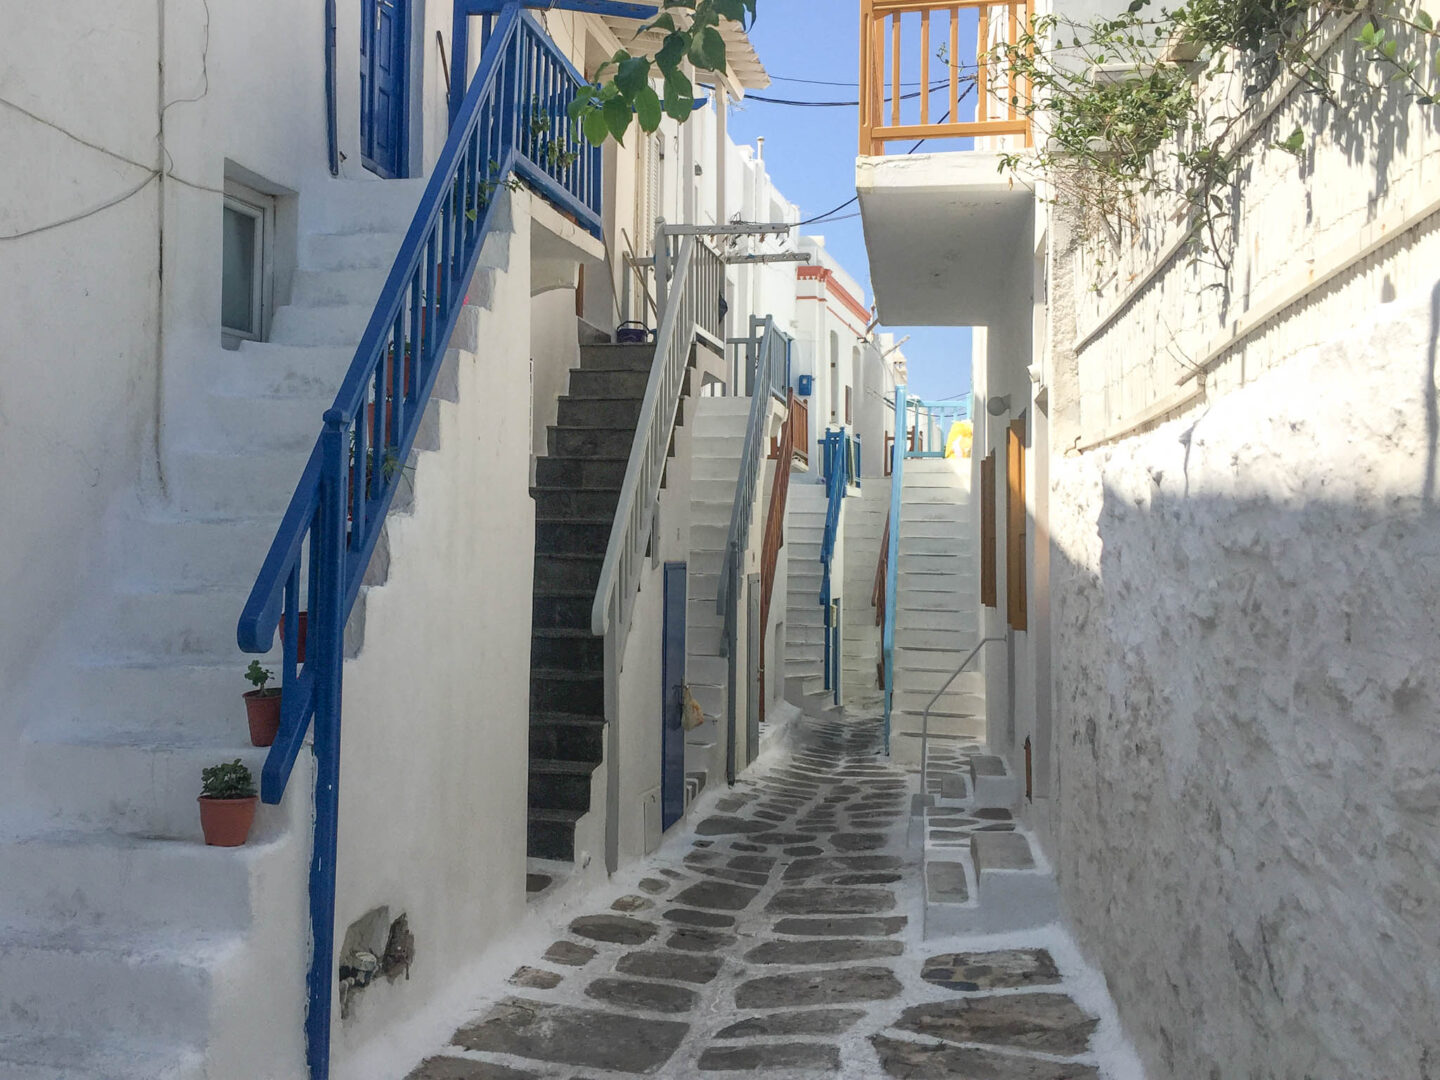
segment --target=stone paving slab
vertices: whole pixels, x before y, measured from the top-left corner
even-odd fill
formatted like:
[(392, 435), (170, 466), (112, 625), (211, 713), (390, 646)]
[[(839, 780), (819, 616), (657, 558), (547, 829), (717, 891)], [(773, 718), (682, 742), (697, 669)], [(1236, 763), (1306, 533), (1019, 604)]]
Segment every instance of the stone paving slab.
[(1019, 870), (1034, 869), (1035, 863), (1028, 839), (1021, 834), (1010, 832), (976, 832), (971, 835), (971, 848), (978, 876), (989, 870)]
[(766, 1043), (749, 1046), (708, 1047), (701, 1055), (698, 1067), (703, 1071), (763, 1071), (791, 1069), (838, 1071), (840, 1067), (840, 1055), (837, 1047), (816, 1043)]
[(1060, 976), (1050, 952), (1043, 949), (1021, 949), (971, 953), (959, 953), (935, 955), (925, 959), (921, 974), (924, 981), (956, 991), (974, 991), (994, 989), (1012, 989), (1060, 983)]
[(971, 997), (907, 1007), (893, 1026), (916, 1034), (959, 1043), (981, 1043), (1069, 1056), (1080, 1054), (1086, 1050), (1097, 1020), (1078, 1007), (1067, 995), (1050, 993), (1029, 993), (981, 997)]
[(496, 1006), (487, 1017), (456, 1032), (455, 1044), (470, 1050), (496, 1052), (535, 1060), (626, 1072), (643, 1072), (667, 1061), (688, 1032), (688, 1025), (682, 1022), (631, 1016), (613, 1011), (583, 1008), (523, 999), (507, 999)]
[(878, 1054), (884, 1075), (902, 1080), (1100, 1080), (1099, 1070), (1087, 1064), (1057, 1062), (1017, 1055), (1003, 1054), (977, 1048), (948, 1047), (942, 1044), (922, 1044), (875, 1035), (872, 1042)]

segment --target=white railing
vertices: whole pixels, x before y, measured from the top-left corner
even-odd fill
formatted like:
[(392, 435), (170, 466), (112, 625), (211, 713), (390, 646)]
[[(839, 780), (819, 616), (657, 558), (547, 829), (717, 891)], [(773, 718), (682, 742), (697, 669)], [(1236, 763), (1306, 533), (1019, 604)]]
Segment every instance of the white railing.
[(696, 235), (668, 235), (662, 223), (658, 232), (654, 254), (657, 291), (660, 297), (660, 323), (656, 336), (656, 348), (592, 610), (592, 632), (599, 636), (615, 631), (615, 656), (622, 655), (647, 550), (651, 545), (659, 493), (692, 350), (698, 332), (716, 341), (723, 340), (720, 316), (725, 267), (719, 255)]

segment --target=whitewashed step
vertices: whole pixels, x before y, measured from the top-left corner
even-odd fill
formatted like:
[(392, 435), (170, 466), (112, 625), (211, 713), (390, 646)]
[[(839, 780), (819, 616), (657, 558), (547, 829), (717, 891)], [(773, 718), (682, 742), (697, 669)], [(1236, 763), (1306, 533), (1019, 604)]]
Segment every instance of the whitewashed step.
[(387, 269), (393, 264), (403, 238), (403, 229), (392, 232), (357, 231), (326, 233), (308, 233), (302, 237), (299, 265), (299, 269), (320, 270)]
[(144, 582), (158, 586), (200, 586), (248, 588), (253, 583), (278, 526), (279, 517), (259, 517), (235, 520), (200, 520), (158, 511), (127, 516), (115, 525), (116, 536), (109, 546), (111, 569), (118, 581), (135, 585)]
[[(896, 619), (897, 633), (908, 631), (933, 631), (959, 637), (961, 641), (973, 639), (978, 626), (978, 616), (971, 610), (934, 611), (918, 610), (903, 606), (903, 598), (902, 605), (897, 612)], [(941, 643), (941, 647), (955, 648), (957, 643), (953, 640)]]
[(300, 307), (289, 305), (276, 309), (271, 325), (270, 340), (277, 343), (305, 346), (357, 346), (373, 313), (374, 303), (357, 303), (353, 299), (351, 303), (324, 307)]
[[(931, 707), (931, 714), (960, 717), (971, 716), (984, 718), (985, 712), (985, 698), (981, 695), (962, 691), (948, 690), (941, 694)], [(897, 679), (897, 684), (893, 697), (894, 707), (902, 712), (922, 714), (937, 692), (933, 689), (918, 689), (907, 687), (904, 681)]]
[[(109, 829), (136, 836), (201, 843), (197, 804), (203, 768), (240, 758), (258, 779), (268, 749), (250, 746), (243, 705), (237, 698), (218, 733), (210, 717), (203, 718), (198, 726), (212, 734), (149, 730), (93, 732), (88, 739), (37, 737), (25, 747), (26, 774), (22, 782), (27, 809), (37, 814), (37, 820), (59, 827)], [(261, 805), (250, 843), (257, 844), (275, 837), (287, 817), (283, 810)], [(298, 763), (289, 792), (304, 800), (303, 771)]]
[(723, 457), (695, 455), (692, 460), (692, 479), (698, 481), (726, 481), (731, 485), (732, 495), (738, 472), (738, 461), (739, 451), (737, 447), (734, 457), (729, 456)]
[(283, 452), (247, 453), (240, 454), (187, 450), (172, 455), (167, 470), (170, 504), (173, 509), (213, 517), (242, 517), (273, 516), (277, 523), (288, 505), (311, 451), (307, 448)]
[(121, 834), (109, 829), (95, 830), (51, 828), (0, 837), (0, 910), (11, 925), (64, 926), (90, 931), (167, 932), (179, 924), (235, 933), (244, 929), (253, 915), (251, 876), (285, 842), (249, 844), (237, 849), (218, 849), (188, 840), (163, 840)]
[(947, 520), (931, 518), (917, 518), (903, 517), (901, 525), (900, 545), (905, 546), (910, 539), (942, 539), (950, 543), (970, 541), (973, 535), (971, 522), (967, 519), (957, 519)]
[(973, 590), (968, 588), (958, 588), (954, 591), (909, 591), (897, 597), (897, 606), (906, 611), (959, 611), (968, 615), (976, 612), (977, 606)]
[(222, 350), (209, 366), (212, 377), (211, 384), (217, 392), (271, 396), (291, 395), (296, 396), (334, 397), (354, 357), (354, 347), (336, 347), (285, 345), (272, 342), (254, 342), (246, 341), (236, 351)]
[(209, 1028), (213, 969), (240, 946), (234, 936), (185, 936), (172, 931), (147, 938), (80, 931), (72, 928), (61, 931), (0, 930), (0, 1034), (33, 1036), (44, 1033), (73, 1034), (77, 1017), (84, 1017), (86, 1030), (96, 1033), (143, 1031), (148, 1037), (182, 1044), (198, 1042)]
[(206, 1080), (204, 1055), (198, 1050), (185, 1046), (110, 1040), (101, 1045), (95, 1039), (72, 1035), (42, 1035), (0, 1036), (0, 1075), (7, 1080)]
[[(965, 657), (961, 654), (955, 657), (953, 665), (946, 669), (934, 670), (895, 666), (896, 687), (919, 692), (935, 692), (949, 680)], [(967, 669), (950, 681), (948, 690), (961, 696), (983, 697), (985, 690), (985, 679), (984, 674)]]
[(686, 658), (686, 681), (695, 684), (711, 685), (716, 687), (727, 685), (729, 659), (711, 654), (699, 654), (691, 652)]
[(952, 533), (938, 536), (925, 536), (903, 535), (899, 539), (898, 550), (901, 557), (922, 556), (959, 556), (974, 561), (974, 545), (969, 535), (959, 535)]
[(118, 592), (105, 596), (94, 610), (87, 611), (71, 638), (88, 655), (113, 657), (190, 658), (222, 659), (227, 655), (238, 657), (235, 640), (235, 625), (248, 595), (248, 589), (233, 588), (190, 591), (152, 591)]
[(307, 231), (341, 233), (359, 231), (369, 232), (390, 230), (403, 232), (409, 225), (427, 182), (425, 178), (393, 180), (366, 177), (327, 181), (304, 223)]
[(378, 300), (389, 270), (387, 266), (356, 269), (326, 270), (297, 270), (294, 275), (292, 289), (292, 303), (299, 309), (364, 304), (373, 307)]

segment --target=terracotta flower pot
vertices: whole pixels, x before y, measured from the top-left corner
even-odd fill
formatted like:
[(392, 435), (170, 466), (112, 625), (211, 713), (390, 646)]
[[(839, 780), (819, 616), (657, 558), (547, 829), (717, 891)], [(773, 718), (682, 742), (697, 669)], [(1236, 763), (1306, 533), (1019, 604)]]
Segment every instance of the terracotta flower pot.
[(243, 845), (246, 841), (255, 816), (259, 796), (231, 799), (218, 799), (201, 795), (198, 799), (202, 828), (206, 844), (211, 846), (234, 847)]
[(277, 690), (253, 690), (243, 694), (247, 711), (247, 717), (252, 745), (259, 747), (267, 747), (272, 745), (277, 735), (280, 719), (282, 694)]
[[(308, 611), (300, 611), (297, 617), (298, 630), (297, 635), (297, 647), (296, 664), (303, 664), (305, 660), (307, 621)], [(283, 645), (285, 638), (285, 620), (283, 614), (278, 626), (279, 637)]]

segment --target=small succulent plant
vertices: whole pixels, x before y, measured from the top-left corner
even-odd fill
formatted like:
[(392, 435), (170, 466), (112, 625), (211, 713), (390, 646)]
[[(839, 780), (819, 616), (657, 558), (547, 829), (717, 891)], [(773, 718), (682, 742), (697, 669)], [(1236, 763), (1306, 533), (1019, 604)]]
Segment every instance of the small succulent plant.
[(281, 693), (281, 688), (277, 687), (267, 689), (267, 684), (274, 676), (273, 672), (263, 667), (258, 660), (252, 660), (245, 673), (246, 679), (253, 684), (258, 694), (262, 696), (273, 696)]
[(234, 799), (249, 798), (257, 795), (251, 771), (238, 758), (234, 762), (220, 764), (202, 770), (202, 797), (214, 799)]

